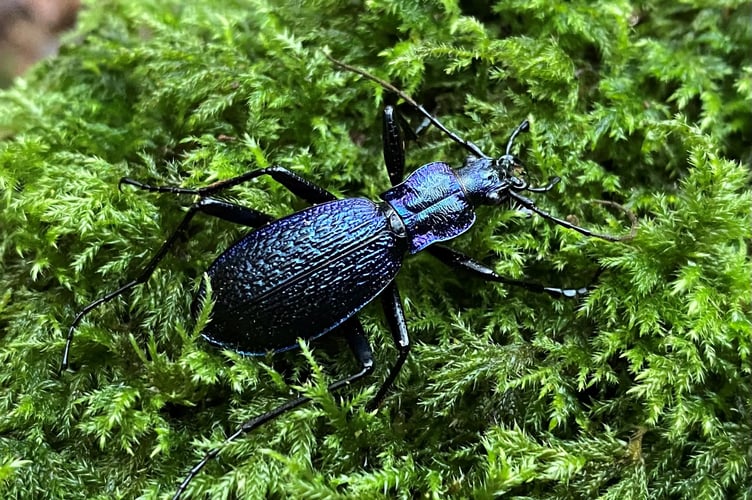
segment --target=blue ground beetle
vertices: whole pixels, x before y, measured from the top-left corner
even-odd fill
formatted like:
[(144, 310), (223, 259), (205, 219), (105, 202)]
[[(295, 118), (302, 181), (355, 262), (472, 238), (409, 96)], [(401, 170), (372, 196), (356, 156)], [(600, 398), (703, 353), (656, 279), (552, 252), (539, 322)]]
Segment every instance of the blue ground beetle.
[[(523, 192), (539, 193), (548, 191), (559, 181), (558, 177), (545, 187), (533, 187), (515, 173), (523, 164), (510, 152), (515, 138), (529, 127), (525, 120), (512, 133), (503, 156), (495, 159), (484, 154), (478, 147), (445, 128), (436, 118), (400, 90), (362, 70), (332, 59), (337, 66), (374, 80), (415, 108), (431, 123), (472, 154), (458, 171), (441, 161), (423, 165), (403, 180), (405, 157), (400, 123), (392, 106), (385, 107), (383, 118), (383, 148), (385, 161), (392, 187), (381, 194), (379, 202), (360, 198), (338, 199), (326, 190), (279, 166), (257, 170), (198, 189), (152, 186), (124, 177), (120, 183), (149, 191), (198, 196), (172, 235), (166, 240), (138, 277), (85, 307), (73, 320), (67, 337), (61, 369), (67, 369), (74, 329), (89, 311), (145, 281), (198, 212), (256, 229), (221, 253), (207, 271), (213, 298), (212, 319), (201, 334), (212, 345), (252, 356), (297, 348), (299, 339), (311, 340), (335, 330), (345, 337), (360, 367), (355, 374), (332, 383), (328, 388), (333, 392), (370, 374), (374, 368), (372, 351), (356, 313), (376, 298), (380, 298), (399, 355), (368, 408), (376, 408), (400, 372), (411, 346), (400, 296), (394, 280), (406, 256), (425, 250), (449, 266), (464, 270), (484, 280), (519, 286), (557, 296), (577, 296), (587, 289), (563, 289), (504, 278), (479, 262), (440, 244), (466, 232), (476, 220), (475, 206), (512, 203), (566, 228), (611, 241), (622, 239), (589, 231), (539, 209)], [(313, 206), (278, 220), (262, 212), (212, 197), (224, 190), (266, 174)], [(227, 441), (227, 443), (309, 400), (301, 396), (242, 425)], [(175, 494), (177, 499), (204, 465), (220, 452), (215, 448), (192, 469)], [(206, 294), (203, 284), (199, 290), (199, 299)]]

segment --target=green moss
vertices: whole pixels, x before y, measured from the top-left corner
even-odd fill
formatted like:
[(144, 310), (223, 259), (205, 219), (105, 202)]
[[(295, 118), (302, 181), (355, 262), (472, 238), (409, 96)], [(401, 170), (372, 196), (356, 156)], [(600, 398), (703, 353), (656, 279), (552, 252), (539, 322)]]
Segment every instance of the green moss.
[[(750, 6), (748, 2), (505, 1), (488, 8), (484, 2), (424, 1), (315, 2), (161, 1), (92, 1), (60, 54), (0, 94), (0, 270), (0, 490), (5, 498), (150, 498), (169, 495), (192, 465), (238, 424), (288, 399), (302, 386), (316, 401), (229, 445), (193, 482), (189, 491), (214, 497), (365, 498), (457, 497), (750, 498), (752, 459), (750, 274), (750, 163), (752, 83)], [(640, 217), (639, 235), (625, 244), (600, 241), (506, 210), (480, 209), (477, 227), (452, 244), (510, 276), (566, 286), (585, 285), (601, 269), (592, 293), (581, 301), (566, 301), (467, 279), (423, 255), (409, 261), (399, 279), (415, 348), (393, 392), (375, 414), (362, 409), (396, 353), (378, 307), (368, 307), (362, 316), (379, 365), (374, 382), (354, 388), (340, 405), (324, 391), (325, 384), (355, 368), (342, 343), (328, 338), (308, 359), (299, 353), (252, 360), (205, 347), (188, 310), (200, 273), (244, 230), (198, 217), (191, 232), (145, 285), (91, 313), (79, 328), (72, 353), (75, 371), (56, 376), (66, 330), (82, 306), (132, 278), (179, 220), (188, 201), (116, 187), (122, 175), (161, 184), (198, 186), (267, 165), (282, 164), (341, 196), (376, 196), (388, 186), (380, 149), (380, 110), (385, 97), (377, 85), (331, 67), (323, 50), (398, 84), (437, 112), (445, 124), (490, 153), (499, 154), (511, 129), (527, 116), (533, 131), (521, 139), (521, 154), (538, 183), (557, 175), (564, 179), (552, 194), (535, 197), (551, 213), (578, 218), (580, 225), (615, 234), (628, 231), (628, 220), (587, 201), (606, 198), (626, 205)], [(303, 205), (273, 182), (259, 181), (232, 190), (234, 199), (280, 217)], [(409, 167), (441, 159), (460, 165), (464, 151), (434, 129), (408, 150)]]

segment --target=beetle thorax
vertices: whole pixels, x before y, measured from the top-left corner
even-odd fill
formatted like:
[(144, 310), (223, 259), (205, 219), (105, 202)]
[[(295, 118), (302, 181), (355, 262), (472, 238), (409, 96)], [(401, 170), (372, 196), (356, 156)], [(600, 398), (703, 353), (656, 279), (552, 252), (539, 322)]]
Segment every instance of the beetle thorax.
[(401, 183), (382, 193), (381, 197), (401, 219), (408, 241), (410, 253), (416, 253), (431, 244), (455, 238), (469, 229), (475, 219), (473, 204), (468, 198), (466, 189), (458, 175), (447, 163), (435, 162), (420, 167)]

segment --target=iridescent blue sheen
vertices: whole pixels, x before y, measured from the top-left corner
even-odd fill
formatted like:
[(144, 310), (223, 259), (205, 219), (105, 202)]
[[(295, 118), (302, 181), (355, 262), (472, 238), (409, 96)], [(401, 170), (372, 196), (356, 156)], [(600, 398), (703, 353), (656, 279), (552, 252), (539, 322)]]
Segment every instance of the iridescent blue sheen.
[[(406, 250), (405, 240), (393, 231), (386, 215), (386, 207), (365, 199), (345, 199), (313, 206), (267, 225), (249, 234), (220, 255), (207, 272), (211, 281), (214, 304), (211, 321), (201, 335), (212, 344), (248, 355), (262, 355), (269, 351), (284, 351), (298, 346), (297, 339), (314, 339), (332, 330), (354, 315), (377, 296), (395, 277), (401, 266)], [(206, 293), (202, 287), (199, 297)]]
[(469, 229), (475, 221), (475, 213), (457, 176), (448, 164), (440, 162), (434, 162), (421, 167), (411, 174), (405, 181), (383, 193), (380, 197), (391, 205), (403, 221), (406, 227), (410, 253), (415, 254), (431, 244), (455, 238)]
[[(314, 339), (340, 326), (378, 296), (394, 279), (407, 253), (414, 254), (432, 244), (452, 239), (467, 231), (475, 221), (474, 205), (498, 203), (500, 188), (506, 188), (493, 159), (483, 158), (469, 161), (455, 173), (447, 163), (437, 162), (422, 166), (401, 183), (384, 192), (381, 204), (358, 198), (333, 201), (313, 206), (266, 225), (252, 232), (225, 251), (208, 269), (214, 303), (212, 318), (201, 334), (212, 344), (249, 355), (260, 355), (270, 351), (279, 352), (298, 347), (297, 339)], [(204, 296), (205, 290), (201, 287), (198, 297)]]

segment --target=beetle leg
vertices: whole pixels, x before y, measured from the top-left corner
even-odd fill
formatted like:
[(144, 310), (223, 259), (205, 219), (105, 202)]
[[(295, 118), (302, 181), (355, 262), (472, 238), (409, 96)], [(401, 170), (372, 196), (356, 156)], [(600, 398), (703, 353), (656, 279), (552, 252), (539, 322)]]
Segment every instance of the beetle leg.
[(383, 129), (382, 134), (384, 159), (392, 186), (399, 184), (404, 179), (405, 157), (405, 140), (403, 133), (407, 135), (407, 141), (416, 141), (425, 131), (432, 124), (428, 119), (424, 119), (414, 131), (400, 112), (392, 104), (385, 106), (383, 114)]
[(424, 118), (422, 122), (418, 126), (415, 130), (410, 129), (412, 134), (411, 136), (411, 140), (416, 140), (420, 136), (430, 127), (431, 123), (428, 119)]
[(199, 200), (196, 204), (201, 212), (226, 221), (240, 225), (257, 228), (275, 220), (275, 218), (267, 214), (254, 209), (214, 198), (207, 197)]
[(65, 371), (69, 365), (69, 356), (74, 332), (81, 321), (90, 311), (120, 295), (140, 284), (146, 282), (154, 272), (159, 263), (174, 244), (180, 234), (186, 230), (190, 222), (197, 212), (202, 212), (235, 223), (253, 227), (259, 227), (273, 220), (271, 216), (259, 211), (250, 208), (211, 198), (203, 198), (191, 206), (178, 226), (162, 245), (148, 263), (139, 276), (112, 292), (88, 304), (75, 317), (68, 331), (60, 371)]
[[(333, 392), (347, 386), (371, 373), (374, 366), (371, 348), (358, 318), (354, 316), (339, 328), (344, 329), (347, 341), (360, 366), (360, 371), (348, 377), (334, 382), (328, 386), (329, 391)], [(250, 432), (285, 413), (310, 401), (309, 397), (304, 396), (289, 401), (274, 409), (243, 423), (236, 431), (225, 440), (225, 445), (235, 440), (240, 436)], [(214, 448), (206, 454), (201, 461), (192, 468), (175, 493), (173, 500), (179, 499), (191, 481), (209, 461), (217, 456), (222, 448)]]
[(378, 407), (400, 372), (403, 365), (407, 358), (411, 347), (409, 338), (401, 300), (396, 284), (392, 283), (386, 289), (381, 296), (383, 306), (386, 318), (393, 338), (399, 352), (398, 357), (385, 380), (374, 397), (369, 403), (367, 407), (369, 411)]
[(398, 115), (396, 110), (393, 106), (389, 105), (384, 108), (383, 117), (383, 155), (392, 187), (403, 181), (405, 162), (405, 145), (398, 121)]
[(333, 194), (292, 172), (280, 166), (273, 166), (248, 172), (232, 178), (218, 181), (204, 187), (195, 189), (172, 186), (153, 186), (128, 178), (120, 179), (120, 185), (125, 184), (153, 192), (166, 192), (174, 194), (186, 194), (206, 197), (264, 175), (268, 175), (297, 196), (313, 204), (321, 203), (337, 199)]
[(499, 275), (491, 269), (463, 254), (446, 246), (440, 245), (433, 245), (426, 249), (429, 253), (448, 266), (468, 271), (477, 277), (487, 281), (498, 282), (509, 285), (521, 287), (534, 292), (547, 293), (555, 297), (565, 297), (570, 298), (585, 295), (589, 291), (588, 287), (583, 287), (575, 289), (568, 289), (544, 286), (540, 284), (506, 278)]

